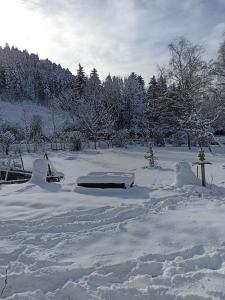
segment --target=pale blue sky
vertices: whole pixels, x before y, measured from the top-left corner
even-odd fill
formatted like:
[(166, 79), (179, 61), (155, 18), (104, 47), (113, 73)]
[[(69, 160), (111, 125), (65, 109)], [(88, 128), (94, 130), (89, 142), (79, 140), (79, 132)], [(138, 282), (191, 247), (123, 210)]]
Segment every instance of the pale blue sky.
[(206, 58), (215, 57), (225, 29), (225, 0), (1, 0), (0, 19), (1, 32), (0, 37), (0, 44), (3, 45), (7, 42), (21, 49), (27, 48), (29, 52), (38, 53), (41, 58), (48, 58), (75, 72), (80, 61), (88, 74), (93, 67), (97, 68), (102, 78), (109, 73), (123, 76), (133, 71), (143, 75), (147, 80), (156, 70), (157, 65), (167, 64), (169, 54), (167, 46), (170, 41), (177, 37), (182, 35), (193, 41), (201, 44), (206, 48)]

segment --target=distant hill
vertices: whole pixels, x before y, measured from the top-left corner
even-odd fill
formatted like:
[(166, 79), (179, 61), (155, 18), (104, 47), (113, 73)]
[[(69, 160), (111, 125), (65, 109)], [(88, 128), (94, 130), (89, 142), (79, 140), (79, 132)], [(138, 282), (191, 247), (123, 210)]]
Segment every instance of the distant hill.
[(60, 94), (64, 91), (74, 86), (75, 79), (76, 77), (67, 69), (65, 69), (47, 59), (43, 60), (39, 59), (38, 55), (34, 54), (30, 54), (25, 50), (21, 51), (14, 47), (10, 47), (6, 44), (4, 48), (0, 47), (0, 100), (9, 100), (15, 102), (27, 100), (32, 100), (44, 105), (48, 103), (51, 98)]
[[(36, 117), (40, 118), (42, 125), (42, 129), (45, 134), (49, 134), (49, 133), (53, 132), (53, 119), (52, 111), (48, 107), (34, 103), (30, 101), (17, 102), (13, 102), (1, 101), (0, 104), (0, 122), (1, 126), (9, 128), (9, 127), (21, 131), (23, 127), (24, 129), (25, 123), (30, 124), (33, 118)], [(62, 127), (65, 122), (67, 121), (68, 117), (67, 113), (62, 111), (54, 111), (54, 120), (57, 125), (57, 129)]]

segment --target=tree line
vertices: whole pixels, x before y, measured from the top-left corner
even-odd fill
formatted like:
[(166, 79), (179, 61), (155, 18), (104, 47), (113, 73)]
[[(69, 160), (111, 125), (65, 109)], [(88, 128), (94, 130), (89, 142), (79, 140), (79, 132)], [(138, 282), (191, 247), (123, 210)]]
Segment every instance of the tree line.
[(75, 78), (69, 70), (63, 68), (47, 59), (43, 60), (39, 59), (38, 55), (30, 54), (25, 50), (21, 51), (14, 47), (10, 47), (7, 43), (4, 48), (0, 47), (0, 100), (19, 101), (29, 100), (38, 102), (43, 105), (47, 105), (50, 98), (58, 95), (74, 85)]
[[(99, 78), (98, 71), (94, 68), (88, 77), (85, 73), (83, 68), (80, 64), (75, 76), (60, 66), (53, 64), (48, 60), (39, 60), (38, 56), (7, 46), (0, 49), (0, 96), (2, 100), (10, 99), (14, 101), (29, 100), (37, 101), (42, 104), (48, 106), (51, 112), (54, 130), (46, 138), (43, 133), (41, 120), (35, 117), (32, 126), (26, 126), (30, 129), (37, 126), (33, 133), (24, 130), (21, 138), (27, 141), (36, 141), (44, 138), (53, 141), (59, 141), (65, 138), (72, 141), (90, 140), (96, 144), (99, 139), (110, 140), (119, 145), (128, 140), (151, 140), (157, 145), (165, 145), (165, 143), (172, 143), (177, 145), (188, 144), (189, 148), (193, 145), (209, 146), (214, 139), (215, 132), (224, 133), (225, 129), (224, 117), (225, 89), (225, 41), (222, 42), (218, 50), (218, 58), (206, 62), (204, 58), (204, 48), (182, 37), (171, 42), (168, 47), (170, 57), (167, 65), (158, 68), (158, 73), (151, 77), (147, 85), (142, 76), (133, 72), (127, 77), (112, 76), (109, 74), (102, 82)], [(69, 117), (69, 122), (61, 123), (54, 122), (54, 115), (59, 112), (66, 112)], [(1, 129), (2, 134), (11, 130)]]

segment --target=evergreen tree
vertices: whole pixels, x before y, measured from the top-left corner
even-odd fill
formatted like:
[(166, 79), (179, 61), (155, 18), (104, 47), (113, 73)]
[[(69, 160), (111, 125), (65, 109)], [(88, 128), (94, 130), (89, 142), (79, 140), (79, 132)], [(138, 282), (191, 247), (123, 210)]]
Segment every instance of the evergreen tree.
[(4, 68), (1, 66), (0, 67), (0, 94), (2, 94), (6, 87), (6, 76)]
[(145, 88), (145, 83), (143, 77), (140, 75), (138, 75), (137, 79), (140, 86), (140, 88), (141, 86), (144, 91)]
[(154, 75), (150, 80), (149, 85), (147, 92), (147, 97), (148, 101), (151, 101), (153, 99), (157, 99), (159, 95), (159, 90), (157, 81), (155, 77)]
[(163, 76), (162, 73), (159, 77), (157, 83), (158, 81), (158, 95), (161, 96), (165, 95), (167, 92), (167, 82), (165, 76)]
[(93, 69), (90, 74), (90, 76), (87, 82), (88, 89), (88, 93), (89, 97), (91, 95), (95, 97), (99, 97), (101, 92), (102, 92), (102, 87), (97, 70), (98, 69), (93, 68)]
[(7, 100), (16, 101), (33, 100), (45, 105), (50, 103), (52, 98), (57, 96), (74, 86), (75, 78), (69, 71), (64, 69), (59, 65), (54, 64), (47, 59), (45, 60), (40, 60), (38, 55), (30, 54), (25, 50), (20, 52), (16, 47), (11, 47), (7, 44), (4, 48), (0, 47), (0, 98)]
[(110, 74), (109, 74), (103, 83), (104, 93), (104, 102), (106, 107), (111, 109), (110, 112), (114, 121), (114, 125), (116, 130), (122, 129), (123, 127), (123, 118), (122, 114), (123, 106), (122, 100), (123, 80), (119, 77), (113, 76), (112, 78)]
[(86, 83), (87, 81), (83, 67), (79, 64), (78, 71), (77, 69), (77, 74), (75, 82), (75, 92), (76, 96), (80, 99), (84, 97), (85, 93)]
[(123, 116), (124, 128), (125, 128), (134, 133), (135, 133), (139, 132), (142, 127), (142, 119), (144, 108), (144, 100), (145, 102), (142, 86), (139, 84), (137, 76), (135, 73), (131, 73), (129, 77), (124, 79), (123, 96), (123, 113), (122, 111)]
[(150, 81), (147, 96), (147, 101), (146, 105), (145, 114), (148, 131), (148, 136), (152, 138), (155, 144), (160, 145), (164, 145), (165, 139), (173, 135), (178, 129), (179, 125), (178, 118), (178, 114), (179, 110), (177, 98), (175, 96), (173, 89), (175, 86), (173, 85), (169, 88), (167, 87), (166, 78), (163, 76), (161, 74), (157, 80), (154, 75)]

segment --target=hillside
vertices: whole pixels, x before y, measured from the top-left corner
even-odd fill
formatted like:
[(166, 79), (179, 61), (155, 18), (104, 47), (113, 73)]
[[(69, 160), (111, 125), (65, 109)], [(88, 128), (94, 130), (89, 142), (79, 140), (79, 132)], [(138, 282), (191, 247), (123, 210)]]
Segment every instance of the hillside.
[[(40, 117), (42, 125), (42, 129), (45, 134), (50, 134), (53, 130), (52, 115), (50, 110), (45, 106), (35, 103), (30, 102), (32, 101), (14, 102), (0, 101), (0, 117), (1, 123), (5, 124), (6, 123), (13, 127), (17, 126), (23, 128), (24, 126), (24, 121), (28, 122), (32, 120), (34, 116)], [(67, 117), (66, 113), (60, 112), (54, 112), (54, 119), (57, 123), (59, 127), (65, 122)]]
[(25, 50), (21, 51), (14, 47), (10, 48), (8, 44), (4, 48), (0, 47), (0, 99), (15, 101), (34, 100), (45, 105), (51, 99), (59, 95), (74, 85), (75, 78), (69, 70), (63, 68), (47, 59), (43, 60), (39, 59), (39, 56), (35, 54), (30, 54)]

